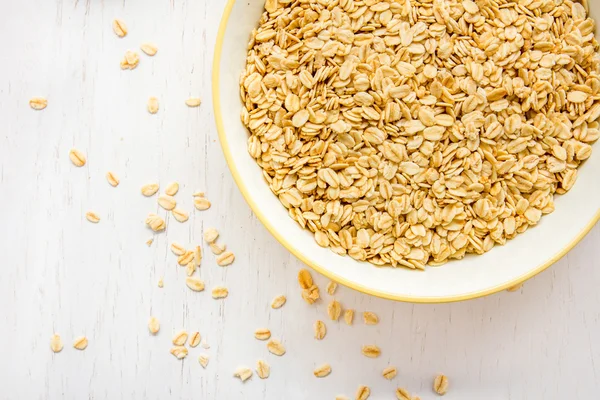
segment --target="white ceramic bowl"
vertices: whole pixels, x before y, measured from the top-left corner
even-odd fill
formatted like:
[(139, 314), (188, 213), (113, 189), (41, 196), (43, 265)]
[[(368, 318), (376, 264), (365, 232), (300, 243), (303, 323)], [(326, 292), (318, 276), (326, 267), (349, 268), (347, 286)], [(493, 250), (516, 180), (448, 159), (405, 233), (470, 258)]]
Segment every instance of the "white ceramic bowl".
[[(540, 224), (502, 246), (497, 246), (484, 255), (472, 256), (421, 272), (400, 268), (379, 268), (367, 263), (360, 263), (349, 257), (338, 256), (328, 249), (319, 247), (309, 232), (302, 229), (288, 215), (287, 211), (269, 189), (261, 174), (261, 170), (247, 152), (248, 133), (239, 118), (242, 105), (239, 94), (239, 76), (245, 65), (246, 47), (252, 30), (257, 24), (263, 10), (264, 0), (228, 0), (218, 33), (213, 66), (213, 96), (215, 117), (222, 147), (232, 173), (242, 193), (256, 215), (280, 243), (306, 264), (335, 281), (365, 293), (390, 299), (414, 302), (447, 302), (474, 298), (497, 292), (524, 281), (545, 269), (566, 254), (593, 226), (600, 217), (600, 154), (595, 154), (580, 168), (577, 182), (569, 193), (556, 199), (556, 211), (543, 217)], [(589, 2), (593, 16), (600, 16), (600, 2)]]

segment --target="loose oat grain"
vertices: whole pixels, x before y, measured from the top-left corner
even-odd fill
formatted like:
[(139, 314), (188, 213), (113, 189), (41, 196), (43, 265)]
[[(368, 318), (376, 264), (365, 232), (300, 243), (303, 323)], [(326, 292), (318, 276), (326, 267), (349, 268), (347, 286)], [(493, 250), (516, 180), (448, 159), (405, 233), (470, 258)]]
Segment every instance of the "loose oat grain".
[(174, 334), (172, 338), (172, 342), (174, 345), (181, 346), (185, 345), (186, 342), (188, 338), (188, 334), (186, 330), (180, 330)]
[(377, 325), (379, 321), (378, 315), (373, 312), (366, 311), (364, 312), (363, 313), (363, 320), (366, 325)]
[(228, 295), (228, 289), (224, 287), (214, 287), (212, 291), (212, 295), (213, 299), (219, 299), (226, 298)]
[(447, 392), (449, 384), (448, 379), (445, 375), (441, 374), (437, 376), (434, 378), (433, 389), (437, 394), (441, 395), (445, 395)]
[(370, 394), (370, 389), (368, 386), (361, 385), (358, 389), (355, 398), (357, 400), (366, 400), (369, 398)]
[(352, 309), (346, 309), (344, 313), (344, 320), (347, 325), (352, 325), (353, 323), (354, 314), (354, 310)]
[(216, 255), (219, 255), (223, 253), (226, 249), (226, 245), (222, 244), (219, 244), (215, 242), (211, 243), (210, 243), (209, 247), (210, 247), (212, 253)]
[(187, 250), (180, 244), (176, 242), (172, 242), (170, 246), (171, 251), (176, 255), (179, 256), (186, 254)]
[(200, 279), (196, 277), (187, 277), (186, 280), (186, 285), (192, 290), (198, 292), (203, 291), (205, 287), (204, 282)]
[(198, 359), (201, 366), (205, 369), (206, 369), (210, 359), (208, 354), (203, 353), (202, 355), (201, 353)]
[(151, 317), (149, 320), (148, 324), (148, 328), (150, 332), (150, 333), (155, 334), (159, 332), (160, 328), (160, 324), (159, 320), (155, 317)]
[(84, 166), (86, 163), (86, 158), (84, 154), (80, 151), (76, 149), (72, 148), (69, 153), (69, 157), (71, 161), (75, 166), (80, 167)]
[(216, 260), (218, 265), (224, 267), (229, 265), (233, 263), (235, 259), (235, 254), (230, 251), (226, 251), (218, 256)]
[(110, 171), (106, 173), (106, 178), (108, 182), (111, 186), (115, 187), (119, 185), (120, 181), (116, 174), (113, 172)]
[(55, 353), (56, 353), (60, 352), (63, 348), (63, 344), (61, 338), (58, 334), (54, 334), (51, 338), (50, 343), (51, 350)]
[(326, 289), (327, 293), (330, 295), (334, 295), (337, 289), (337, 283), (330, 281), (327, 286)]
[(302, 289), (309, 289), (312, 285), (313, 287), (313, 280), (311, 275), (309, 271), (305, 269), (301, 269), (298, 273), (298, 281)]
[(259, 340), (267, 340), (271, 337), (271, 333), (269, 329), (264, 328), (260, 328), (255, 330), (255, 338)]
[(159, 185), (155, 183), (145, 184), (141, 189), (141, 192), (144, 196), (149, 197), (157, 193), (159, 189)]
[(164, 286), (163, 278), (160, 278), (157, 283), (157, 285), (159, 288), (163, 288)]
[(307, 289), (303, 289), (302, 292), (302, 297), (308, 304), (312, 304), (317, 301), (320, 297), (320, 295), (319, 288), (315, 285), (313, 284), (312, 286)]
[(127, 69), (131, 70), (136, 68), (138, 66), (139, 62), (139, 56), (136, 52), (128, 50), (125, 54), (124, 57), (120, 63), (121, 69)]
[(239, 378), (242, 382), (244, 382), (252, 377), (253, 373), (251, 369), (247, 367), (243, 366), (242, 367), (238, 367), (234, 373), (234, 377), (235, 377)]
[(42, 97), (34, 97), (29, 100), (29, 104), (32, 109), (37, 110), (42, 110), (46, 108), (48, 103), (46, 99)]
[(194, 204), (195, 208), (201, 211), (208, 210), (211, 206), (211, 204), (209, 200), (203, 197), (195, 197), (194, 200)]
[(398, 400), (413, 400), (412, 396), (411, 395), (406, 389), (402, 388), (397, 388), (395, 393)]
[(215, 242), (219, 235), (218, 231), (214, 228), (207, 228), (204, 232), (203, 237), (206, 242), (210, 244), (211, 243)]
[(192, 98), (188, 98), (185, 102), (188, 107), (196, 107), (200, 106), (201, 102), (201, 100), (202, 99), (198, 98), (190, 97)]
[(163, 208), (166, 210), (173, 210), (176, 206), (176, 201), (174, 197), (165, 194), (161, 194), (158, 198), (158, 204)]
[(201, 337), (200, 333), (196, 331), (197, 332), (193, 332), (189, 337), (189, 339), (188, 343), (190, 347), (195, 347), (199, 345), (201, 341)]
[(341, 306), (339, 302), (335, 300), (332, 300), (329, 304), (327, 308), (327, 313), (331, 320), (335, 320), (335, 321), (339, 320), (342, 310)]
[(178, 182), (170, 182), (165, 189), (165, 194), (170, 196), (174, 196), (178, 193), (179, 189), (179, 185)]
[(148, 112), (152, 114), (156, 114), (158, 112), (159, 108), (159, 103), (157, 98), (153, 96), (149, 98), (147, 104), (147, 108)]
[(114, 32), (117, 36), (121, 38), (127, 35), (128, 31), (127, 27), (123, 20), (119, 19), (115, 19), (112, 23), (112, 27)]
[(282, 345), (280, 341), (273, 339), (271, 339), (267, 344), (267, 348), (269, 352), (275, 355), (280, 356), (284, 355), (286, 351), (284, 346)]
[(314, 335), (315, 339), (320, 340), (321, 340), (326, 336), (327, 330), (326, 326), (324, 322), (320, 320), (317, 320), (314, 325), (314, 330), (315, 334)]
[(84, 336), (80, 336), (75, 339), (73, 343), (73, 347), (78, 350), (84, 350), (87, 348), (88, 344), (88, 339)]
[(270, 375), (270, 367), (269, 365), (266, 361), (258, 359), (256, 366), (256, 371), (259, 378), (264, 379), (268, 378)]
[(149, 213), (148, 216), (145, 221), (146, 225), (156, 232), (164, 230), (166, 226), (165, 223), (164, 219), (163, 219), (159, 216), (153, 213)]
[(178, 359), (180, 360), (185, 358), (188, 354), (188, 350), (186, 347), (182, 346), (175, 346), (171, 348), (170, 353)]
[(87, 220), (90, 222), (94, 223), (98, 223), (100, 221), (100, 217), (94, 212), (92, 211), (88, 211), (85, 215)]
[(143, 43), (140, 47), (140, 48), (143, 52), (149, 56), (153, 56), (157, 53), (158, 49), (157, 46), (151, 43)]
[(152, 238), (150, 238), (145, 242), (147, 246), (151, 246), (153, 242), (154, 239)]
[(362, 347), (362, 354), (370, 358), (376, 358), (380, 356), (381, 352), (379, 347), (375, 345), (365, 345), (363, 346)]
[(278, 309), (282, 307), (286, 302), (286, 296), (282, 295), (279, 295), (272, 300), (271, 307), (274, 309)]
[(394, 378), (397, 374), (397, 370), (396, 367), (390, 366), (388, 367), (387, 367), (382, 371), (382, 375), (385, 379), (390, 380)]
[(194, 252), (192, 251), (186, 250), (186, 252), (178, 257), (177, 261), (179, 265), (184, 266), (185, 266), (192, 262), (194, 258)]
[(202, 258), (202, 250), (200, 246), (196, 246), (194, 250), (194, 263), (198, 268), (201, 264)]
[(323, 364), (315, 369), (313, 372), (314, 376), (320, 378), (328, 376), (331, 372), (331, 366), (328, 364)]
[(177, 221), (182, 223), (188, 221), (189, 217), (189, 214), (185, 211), (178, 208), (174, 208), (171, 212), (173, 216)]

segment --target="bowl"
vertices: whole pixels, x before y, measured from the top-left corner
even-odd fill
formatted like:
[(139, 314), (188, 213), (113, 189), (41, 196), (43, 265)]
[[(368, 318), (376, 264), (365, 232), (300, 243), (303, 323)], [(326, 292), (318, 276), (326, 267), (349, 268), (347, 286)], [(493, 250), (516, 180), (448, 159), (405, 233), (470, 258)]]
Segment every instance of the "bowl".
[[(224, 155), (237, 185), (256, 216), (279, 242), (299, 259), (320, 273), (341, 284), (371, 295), (394, 300), (423, 303), (449, 302), (471, 299), (491, 294), (521, 283), (542, 271), (561, 258), (580, 241), (600, 217), (600, 155), (594, 154), (579, 169), (577, 182), (567, 194), (555, 198), (556, 211), (543, 217), (539, 224), (501, 246), (496, 246), (486, 254), (468, 256), (461, 260), (451, 262), (439, 267), (428, 267), (425, 272), (401, 268), (379, 267), (334, 254), (331, 250), (317, 246), (311, 233), (303, 229), (289, 217), (287, 211), (271, 191), (263, 178), (261, 170), (247, 151), (248, 132), (240, 120), (241, 103), (239, 91), (239, 76), (245, 65), (246, 48), (252, 29), (256, 27), (264, 6), (264, 0), (228, 0), (218, 32), (214, 57), (212, 84), (215, 120)], [(589, 1), (592, 17), (600, 15), (600, 3)]]

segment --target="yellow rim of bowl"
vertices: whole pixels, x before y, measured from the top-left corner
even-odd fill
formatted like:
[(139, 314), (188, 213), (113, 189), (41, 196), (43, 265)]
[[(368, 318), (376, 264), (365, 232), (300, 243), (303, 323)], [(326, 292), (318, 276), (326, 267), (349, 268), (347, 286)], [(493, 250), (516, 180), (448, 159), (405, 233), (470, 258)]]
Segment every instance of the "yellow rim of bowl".
[(261, 222), (267, 229), (284, 247), (305, 264), (329, 278), (343, 285), (367, 294), (391, 300), (416, 303), (442, 303), (468, 300), (493, 294), (521, 283), (540, 273), (565, 255), (589, 232), (600, 218), (600, 210), (598, 210), (594, 217), (574, 239), (560, 251), (546, 261), (529, 272), (509, 282), (487, 289), (460, 295), (433, 297), (416, 297), (405, 295), (400, 295), (376, 290), (357, 284), (330, 272), (325, 268), (309, 260), (276, 231), (256, 205), (234, 164), (223, 125), (220, 103), (219, 71), (223, 42), (227, 24), (233, 7), (236, 0), (228, 0), (219, 26), (214, 53), (212, 80), (213, 100), (214, 112), (218, 134), (225, 157), (227, 163), (237, 185), (246, 201)]

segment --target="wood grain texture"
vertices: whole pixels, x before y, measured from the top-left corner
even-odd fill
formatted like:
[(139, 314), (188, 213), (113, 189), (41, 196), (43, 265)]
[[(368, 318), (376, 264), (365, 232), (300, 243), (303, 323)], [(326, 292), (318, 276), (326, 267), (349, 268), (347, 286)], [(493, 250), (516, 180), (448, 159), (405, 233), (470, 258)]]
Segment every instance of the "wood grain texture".
[[(2, 3), (0, 15), (0, 236), (1, 278), (0, 283), (0, 374), (3, 385), (1, 399), (333, 399), (337, 393), (353, 398), (359, 383), (371, 386), (371, 399), (390, 399), (399, 385), (426, 399), (439, 398), (430, 390), (434, 376), (441, 371), (450, 377), (450, 389), (444, 399), (594, 399), (600, 387), (596, 364), (600, 359), (600, 291), (600, 229), (596, 227), (568, 256), (517, 291), (457, 304), (419, 305), (396, 303), (370, 297), (340, 286), (335, 296), (345, 308), (375, 311), (382, 321), (376, 326), (365, 326), (357, 312), (354, 327), (326, 319), (326, 279), (313, 273), (325, 299), (312, 308), (301, 300), (295, 277), (302, 265), (277, 243), (251, 213), (231, 178), (219, 147), (212, 114), (210, 72), (217, 27), (224, 4), (223, 0), (103, 0), (27, 0)], [(226, 268), (218, 267), (207, 246), (200, 273), (208, 290), (198, 294), (185, 288), (185, 270), (178, 266), (167, 245), (174, 240), (186, 245), (200, 244), (205, 227), (216, 227), (221, 233), (220, 241), (236, 254), (236, 263)], [(163, 186), (176, 179), (182, 186), (176, 197), (180, 207), (190, 212), (190, 220), (182, 225), (139, 191), (143, 183), (158, 182)], [(211, 349), (194, 348), (182, 363), (169, 354), (172, 332), (180, 329), (199, 330)], [(254, 367), (260, 357), (271, 365), (271, 377), (263, 381), (256, 376), (243, 384), (232, 376), (239, 364)], [(267, 326), (288, 350), (282, 358), (268, 353), (265, 342), (254, 340), (254, 329)], [(142, 224), (149, 211), (166, 216), (168, 231), (154, 235)], [(137, 69), (123, 72), (118, 65), (127, 49), (136, 49), (142, 58)], [(194, 211), (192, 192), (204, 189), (213, 206), (205, 212)], [(67, 154), (73, 146), (87, 154), (87, 166), (74, 168)], [(128, 24), (129, 34), (121, 40), (112, 33), (111, 22), (117, 16)], [(51, 353), (48, 340), (55, 331), (61, 335), (66, 346), (60, 354)], [(378, 344), (383, 356), (370, 360), (361, 355), (362, 344)], [(49, 106), (43, 111), (32, 111), (27, 104), (32, 96), (46, 96)], [(323, 341), (314, 340), (313, 323), (319, 318), (327, 323), (327, 335)], [(148, 334), (147, 323), (151, 314), (159, 318), (162, 330), (156, 337)], [(332, 373), (325, 379), (314, 378), (313, 369), (324, 363), (332, 364)], [(213, 301), (209, 291), (219, 284), (229, 288), (228, 298)], [(139, 46), (149, 40), (160, 49), (154, 58), (141, 54)], [(381, 377), (381, 370), (390, 364), (398, 367), (398, 376), (390, 382)], [(72, 340), (86, 334), (90, 344), (84, 352), (72, 349)], [(161, 109), (153, 116), (146, 111), (148, 97), (157, 96)], [(270, 309), (271, 299), (284, 293), (289, 301), (279, 310)], [(183, 102), (192, 95), (204, 99), (201, 108), (187, 108)], [(120, 176), (121, 184), (113, 189), (104, 176), (110, 170)], [(102, 218), (99, 224), (90, 224), (83, 215), (93, 209)], [(206, 370), (200, 366), (197, 356), (205, 351), (211, 358)], [(164, 277), (164, 289), (157, 288), (158, 278)], [(150, 236), (155, 239), (150, 248), (144, 243)]]

